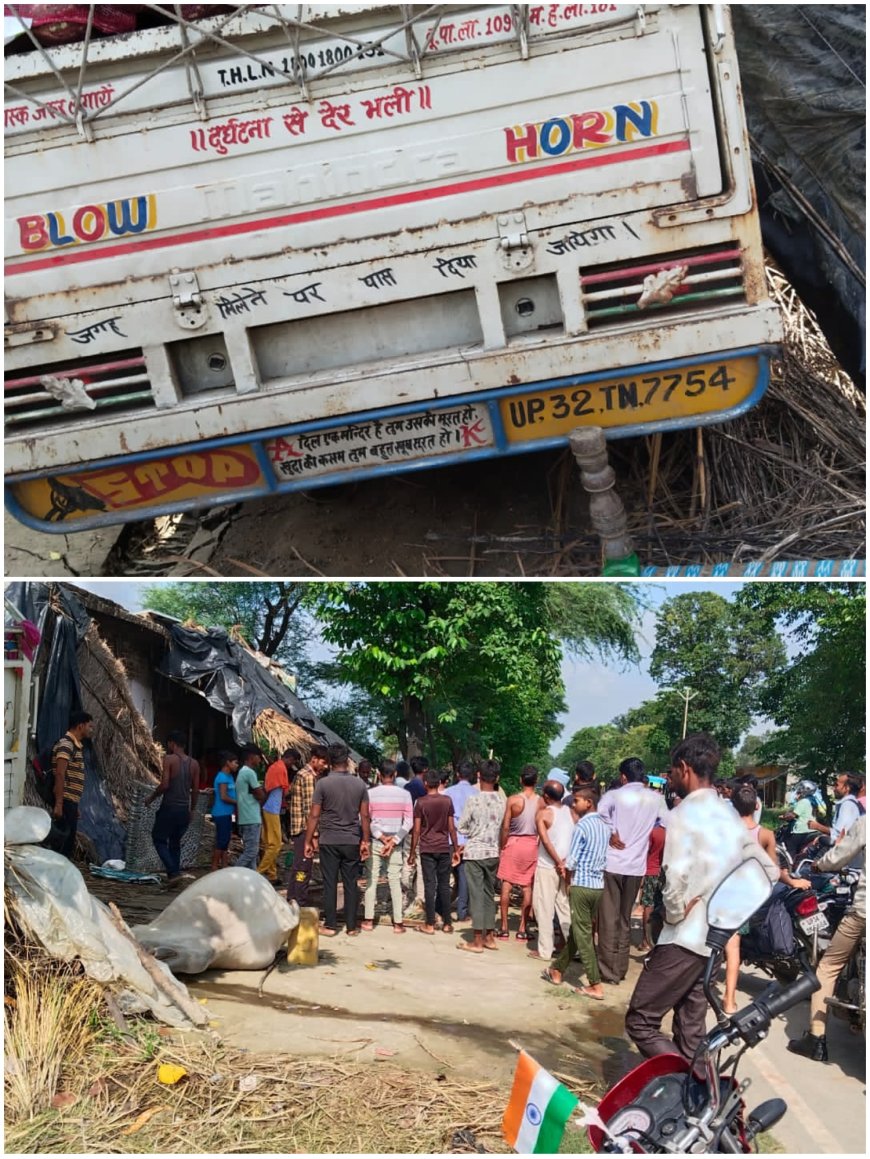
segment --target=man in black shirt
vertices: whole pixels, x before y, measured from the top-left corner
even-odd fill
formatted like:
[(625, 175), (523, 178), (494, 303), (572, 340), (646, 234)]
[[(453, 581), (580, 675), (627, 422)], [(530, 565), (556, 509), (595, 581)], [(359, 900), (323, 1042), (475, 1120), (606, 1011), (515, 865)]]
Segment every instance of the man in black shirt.
[(349, 772), (349, 749), (344, 744), (336, 743), (329, 746), (330, 773), (316, 782), (305, 835), (304, 854), (306, 859), (314, 857), (314, 835), (319, 829), (319, 853), (323, 884), (323, 922), (320, 928), (320, 935), (330, 937), (337, 933), (337, 885), (340, 872), (344, 889), (346, 934), (354, 936), (360, 933), (357, 921), (358, 899), (358, 880), (370, 851), (370, 823), (367, 788), (360, 779)]

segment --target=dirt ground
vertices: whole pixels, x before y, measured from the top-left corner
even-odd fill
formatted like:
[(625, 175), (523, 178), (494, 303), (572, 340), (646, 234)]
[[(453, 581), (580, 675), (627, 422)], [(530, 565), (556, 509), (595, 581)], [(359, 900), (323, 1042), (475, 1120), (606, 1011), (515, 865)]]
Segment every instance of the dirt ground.
[[(443, 574), (451, 577), (517, 575), (552, 568), (561, 547), (589, 532), (586, 501), (577, 472), (562, 453), (546, 453), (389, 477), (246, 504), (228, 529), (210, 563), (224, 572), (232, 568), (231, 560), (241, 560), (270, 575), (294, 572), (357, 576)], [(590, 534), (582, 574), (600, 574), (600, 546)]]
[[(541, 962), (528, 958), (526, 945), (513, 937), (519, 915), (511, 910), (511, 941), (500, 942), (498, 951), (477, 955), (459, 952), (455, 943), (471, 934), (459, 925), (453, 935), (426, 936), (411, 928), (402, 936), (395, 935), (386, 916), (372, 932), (350, 939), (343, 933), (321, 941), (317, 968), (290, 967), (281, 959), (258, 991), (264, 971), (213, 971), (184, 979), (194, 997), (205, 1002), (216, 1033), (230, 1046), (260, 1053), (287, 1053), (297, 1056), (346, 1058), (376, 1066), (381, 1063), (456, 1079), (492, 1081), (509, 1092), (518, 1043), (550, 1071), (601, 1092), (640, 1060), (624, 1033), (624, 1013), (643, 960), (636, 920), (629, 976), (620, 986), (607, 986), (603, 1004), (541, 981)], [(793, 1154), (865, 1154), (864, 1091), (866, 1068), (864, 1038), (850, 1034), (844, 1023), (829, 1020), (830, 1065), (823, 1067), (787, 1054), (786, 1042), (806, 1027), (807, 1006), (802, 1005), (776, 1021), (765, 1044), (746, 1054), (740, 1073), (751, 1080), (750, 1107), (774, 1096), (784, 1097), (790, 1109), (765, 1149), (781, 1149)], [(172, 895), (155, 886), (124, 885), (90, 878), (88, 887), (101, 898), (114, 898), (130, 924), (146, 921), (167, 905)], [(741, 973), (740, 992), (743, 1002), (756, 997), (769, 981), (760, 975)]]

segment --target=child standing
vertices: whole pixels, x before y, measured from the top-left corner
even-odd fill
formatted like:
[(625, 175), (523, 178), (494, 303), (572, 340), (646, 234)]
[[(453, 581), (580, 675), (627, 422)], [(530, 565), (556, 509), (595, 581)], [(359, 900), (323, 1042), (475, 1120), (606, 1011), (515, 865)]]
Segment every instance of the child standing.
[(607, 821), (596, 812), (599, 797), (596, 787), (580, 786), (574, 793), (574, 810), (581, 815), (574, 828), (570, 850), (565, 861), (566, 873), (570, 882), (569, 897), (571, 924), (566, 945), (541, 976), (555, 986), (561, 983), (568, 966), (576, 952), (580, 954), (582, 968), (588, 978), (588, 985), (575, 988), (576, 992), (596, 1000), (603, 1000), (604, 994), (592, 933), (592, 925), (604, 892), (604, 872), (611, 829)]

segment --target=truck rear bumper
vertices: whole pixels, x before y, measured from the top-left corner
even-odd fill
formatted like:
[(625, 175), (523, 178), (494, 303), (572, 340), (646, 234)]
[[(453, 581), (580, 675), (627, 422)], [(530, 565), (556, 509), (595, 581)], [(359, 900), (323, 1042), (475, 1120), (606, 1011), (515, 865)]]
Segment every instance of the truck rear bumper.
[(36, 530), (61, 533), (242, 500), (453, 463), (566, 445), (570, 431), (579, 426), (601, 426), (610, 439), (715, 424), (741, 415), (757, 403), (767, 388), (775, 346), (751, 346), (695, 357), (631, 366), (609, 373), (582, 374), (377, 409), (164, 448), (6, 477), (6, 506), (17, 519)]

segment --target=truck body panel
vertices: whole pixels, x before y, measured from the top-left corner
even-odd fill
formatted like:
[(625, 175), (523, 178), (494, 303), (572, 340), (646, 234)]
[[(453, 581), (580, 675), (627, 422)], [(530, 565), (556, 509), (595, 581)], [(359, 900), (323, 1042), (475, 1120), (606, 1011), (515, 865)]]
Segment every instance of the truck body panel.
[(781, 333), (777, 311), (767, 300), (734, 53), (727, 18), (694, 6), (573, 5), (406, 9), (310, 7), (307, 19), (272, 18), (266, 8), (92, 42), (78, 104), (58, 87), (58, 76), (78, 75), (81, 48), (70, 45), (7, 59), (6, 152), (6, 502), (19, 518), (55, 530), (331, 481), (564, 443), (573, 425), (600, 424), (611, 437), (718, 421), (758, 401)]

